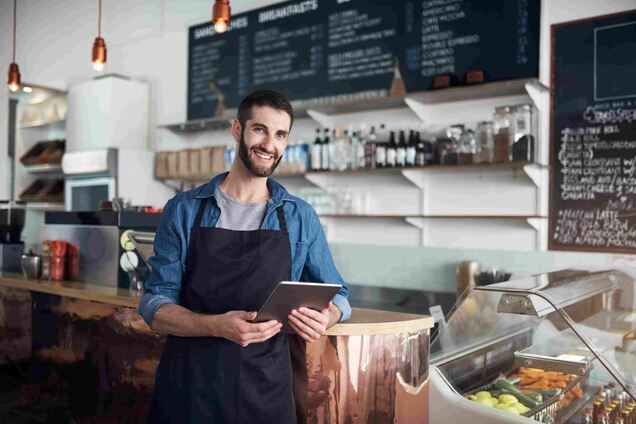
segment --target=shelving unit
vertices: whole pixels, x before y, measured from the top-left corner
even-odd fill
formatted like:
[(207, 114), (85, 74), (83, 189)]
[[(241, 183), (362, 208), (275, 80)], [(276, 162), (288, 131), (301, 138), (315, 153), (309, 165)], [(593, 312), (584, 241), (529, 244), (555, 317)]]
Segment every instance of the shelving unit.
[[(16, 167), (16, 198), (28, 187), (38, 179), (64, 179), (60, 163), (30, 165), (26, 166), (19, 161), (21, 157), (38, 142), (46, 140), (66, 139), (66, 92), (59, 90), (27, 84), (34, 90), (29, 93), (22, 92), (16, 96), (18, 100), (16, 143), (16, 153), (15, 157)], [(34, 202), (27, 202), (27, 208), (35, 211), (58, 210), (64, 210), (64, 203)]]
[[(547, 245), (548, 187), (548, 142), (549, 90), (535, 79), (523, 79), (413, 93), (403, 97), (389, 97), (334, 104), (315, 105), (302, 110), (299, 115), (308, 116), (323, 127), (332, 128), (336, 125), (347, 126), (357, 114), (394, 109), (409, 120), (419, 122), (423, 132), (434, 133), (452, 124), (463, 123), (472, 128), (481, 120), (491, 120), (495, 107), (533, 103), (538, 111), (538, 127), (535, 162), (518, 162), (466, 165), (437, 165), (420, 168), (364, 169), (341, 171), (313, 171), (300, 174), (277, 174), (273, 175), (292, 193), (301, 197), (317, 193), (335, 197), (336, 210), (317, 209), (330, 241), (352, 243), (527, 250), (545, 250)], [(356, 197), (354, 210), (341, 209), (343, 194)], [(188, 179), (204, 182), (205, 178)]]

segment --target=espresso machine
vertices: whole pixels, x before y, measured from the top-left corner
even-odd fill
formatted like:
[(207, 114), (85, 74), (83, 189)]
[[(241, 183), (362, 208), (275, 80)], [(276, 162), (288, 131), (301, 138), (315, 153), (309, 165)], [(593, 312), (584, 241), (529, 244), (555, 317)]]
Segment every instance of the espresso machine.
[(0, 271), (20, 272), (21, 268), (21, 257), (23, 250), (23, 244), (20, 240), (21, 233), (24, 226), (25, 214), (25, 206), (23, 202), (4, 201), (0, 201)]

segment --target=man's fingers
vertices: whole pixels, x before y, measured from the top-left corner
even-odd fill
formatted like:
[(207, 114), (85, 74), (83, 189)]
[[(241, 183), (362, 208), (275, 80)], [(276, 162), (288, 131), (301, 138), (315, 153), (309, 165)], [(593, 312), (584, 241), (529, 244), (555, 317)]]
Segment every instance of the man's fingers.
[(257, 342), (264, 341), (270, 338), (274, 335), (278, 333), (282, 327), (282, 324), (278, 323), (276, 325), (263, 331), (251, 332), (247, 333), (243, 333), (239, 335), (239, 342), (242, 346), (246, 346), (249, 344)]
[(259, 323), (244, 323), (239, 327), (239, 331), (243, 333), (257, 333), (262, 332), (274, 327), (279, 323), (275, 320), (270, 320), (270, 321)]
[[(329, 319), (325, 317), (324, 311), (316, 311), (312, 309), (306, 308), (300, 308), (299, 307), (298, 312), (315, 320), (319, 322), (324, 322), (326, 323)], [(296, 310), (294, 309), (295, 310), (291, 312), (293, 313)], [(326, 312), (329, 312), (328, 308)]]
[(247, 321), (251, 321), (252, 320), (256, 317), (257, 313), (256, 312), (242, 311), (232, 311), (227, 313), (227, 315), (236, 317), (243, 320)]
[[(296, 316), (290, 314), (289, 319), (290, 323), (293, 323), (297, 328), (301, 330), (301, 332), (305, 333), (314, 340), (318, 338), (322, 335), (319, 329), (315, 329), (311, 327), (304, 322)], [(307, 320), (310, 321), (312, 320)]]
[(310, 315), (302, 313), (296, 310), (292, 310), (291, 316), (294, 316), (301, 321), (316, 331), (322, 334), (326, 328), (328, 321), (328, 317), (321, 314), (316, 311), (311, 311), (315, 313), (310, 316)]
[(256, 343), (260, 343), (266, 341), (272, 337), (280, 332), (280, 328), (276, 328), (276, 329), (270, 331), (264, 332), (262, 337), (254, 339), (249, 342), (249, 344)]
[[(299, 313), (306, 316), (311, 318), (314, 320), (324, 324), (328, 323), (328, 315), (325, 315), (325, 310), (321, 311), (317, 311), (309, 308), (302, 307), (298, 309)], [(328, 313), (328, 309), (326, 309), (327, 314)], [(295, 310), (291, 312), (293, 313)]]
[(290, 319), (289, 322), (290, 325), (301, 338), (310, 343), (313, 343), (314, 339), (313, 339), (306, 334)]

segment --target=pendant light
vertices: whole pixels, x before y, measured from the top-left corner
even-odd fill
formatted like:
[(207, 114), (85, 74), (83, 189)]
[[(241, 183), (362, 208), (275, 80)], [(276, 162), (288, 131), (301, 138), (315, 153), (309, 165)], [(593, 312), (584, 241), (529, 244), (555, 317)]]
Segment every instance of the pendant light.
[(18, 91), (21, 82), (21, 78), (18, 65), (15, 60), (16, 46), (16, 32), (17, 0), (14, 0), (13, 32), (13, 58), (12, 62), (9, 67), (7, 83), (10, 91), (14, 92)]
[(222, 33), (226, 31), (229, 25), (230, 21), (231, 11), (230, 7), (229, 0), (215, 0), (213, 7), (213, 13), (212, 22), (216, 33)]
[(94, 43), (92, 50), (92, 59), (93, 69), (96, 71), (102, 71), (107, 60), (107, 52), (106, 45), (104, 40), (101, 36), (101, 27), (102, 5), (102, 0), (99, 0), (99, 6), (98, 29), (98, 36), (95, 38)]

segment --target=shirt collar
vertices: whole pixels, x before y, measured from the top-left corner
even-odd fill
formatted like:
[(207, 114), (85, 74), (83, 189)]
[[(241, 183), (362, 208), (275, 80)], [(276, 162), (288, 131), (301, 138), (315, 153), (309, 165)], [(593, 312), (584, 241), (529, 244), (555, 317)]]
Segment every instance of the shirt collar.
[[(271, 194), (271, 199), (275, 205), (285, 201), (295, 201), (283, 186), (272, 178), (267, 178), (267, 185)], [(230, 172), (225, 172), (218, 175), (213, 178), (207, 183), (198, 188), (195, 197), (198, 198), (206, 198), (214, 196), (217, 189), (220, 184)]]

